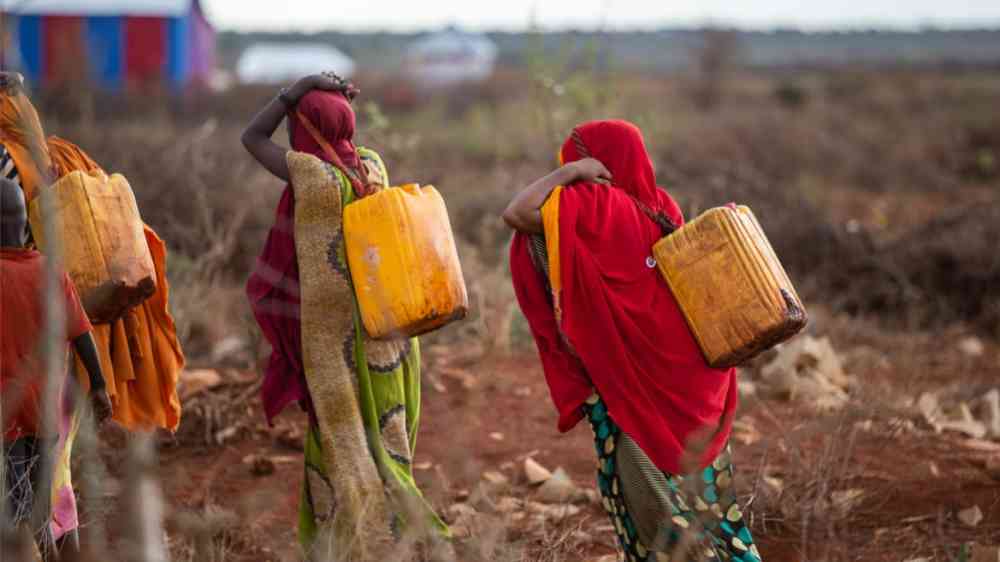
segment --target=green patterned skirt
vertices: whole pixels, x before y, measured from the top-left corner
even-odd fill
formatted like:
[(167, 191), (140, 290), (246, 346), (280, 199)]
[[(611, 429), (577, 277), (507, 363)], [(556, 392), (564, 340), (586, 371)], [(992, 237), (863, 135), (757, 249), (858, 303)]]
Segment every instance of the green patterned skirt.
[(674, 553), (679, 549), (688, 551), (685, 560), (761, 562), (760, 555), (738, 505), (733, 483), (733, 468), (728, 445), (711, 465), (700, 472), (684, 476), (672, 475), (658, 470), (611, 418), (603, 401), (595, 394), (584, 407), (594, 433), (599, 462), (597, 480), (604, 507), (610, 517), (626, 562), (675, 561)]

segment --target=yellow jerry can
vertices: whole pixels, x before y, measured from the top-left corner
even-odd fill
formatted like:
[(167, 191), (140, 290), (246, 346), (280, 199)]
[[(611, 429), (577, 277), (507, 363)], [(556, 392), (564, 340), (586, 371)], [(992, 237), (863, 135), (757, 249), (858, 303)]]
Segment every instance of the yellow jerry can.
[(344, 231), (347, 259), (364, 326), (369, 335), (376, 339), (389, 339), (426, 333), (465, 316), (468, 308), (468, 298), (456, 247), (444, 201), (434, 187), (409, 184), (383, 190), (349, 204), (344, 211)]
[(653, 250), (659, 268), (671, 289), (709, 365), (718, 368), (736, 366), (798, 333), (807, 324), (807, 315), (801, 301), (753, 213), (747, 206), (713, 208), (655, 244)]
[[(145, 238), (143, 225), (133, 192), (126, 178), (117, 174), (109, 177), (101, 173), (89, 174), (76, 170), (51, 185), (51, 191), (56, 211), (56, 234), (61, 237), (65, 269), (75, 285), (90, 319), (95, 323), (112, 322), (154, 294), (156, 287), (154, 264)], [(30, 204), (29, 213), (33, 236), (40, 250), (45, 253), (51, 234), (44, 231), (41, 210), (41, 197), (36, 197)]]

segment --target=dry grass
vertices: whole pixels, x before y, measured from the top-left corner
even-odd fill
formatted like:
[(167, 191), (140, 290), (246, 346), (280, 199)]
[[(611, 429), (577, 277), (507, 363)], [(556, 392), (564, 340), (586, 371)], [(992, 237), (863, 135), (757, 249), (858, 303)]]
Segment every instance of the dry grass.
[[(400, 101), (385, 77), (371, 77), (365, 93), (381, 105), (361, 105), (361, 142), (381, 150), (395, 179), (434, 183), (447, 198), (474, 309), (469, 321), (431, 336), (431, 342), (464, 341), (480, 356), (506, 352), (530, 342), (510, 288), (505, 246), (509, 235), (497, 217), (513, 192), (551, 169), (561, 139), (575, 123), (590, 118), (624, 117), (643, 127), (661, 180), (690, 214), (733, 200), (751, 204), (808, 300), (831, 302), (820, 329), (840, 330), (846, 340), (864, 342), (857, 317), (873, 335), (888, 326), (913, 330), (964, 322), (969, 329), (996, 330), (1000, 316), (1000, 260), (995, 248), (1000, 222), (994, 212), (973, 212), (907, 240), (906, 235), (968, 199), (995, 208), (1000, 199), (1000, 120), (994, 106), (1000, 90), (1000, 75), (988, 73), (838, 72), (785, 76), (729, 75), (722, 80), (712, 110), (703, 110), (691, 78), (636, 76), (621, 71), (581, 72), (542, 62), (527, 72), (501, 72), (491, 83), (442, 96), (412, 107)], [(40, 108), (48, 131), (75, 140), (110, 171), (126, 173), (136, 191), (144, 218), (168, 241), (173, 310), (186, 351), (195, 363), (209, 361), (216, 344), (230, 337), (255, 338), (241, 286), (265, 238), (282, 185), (253, 163), (238, 142), (240, 129), (271, 92), (247, 90), (179, 107), (163, 99), (148, 105), (98, 105), (93, 97), (50, 101)], [(852, 524), (829, 505), (831, 492), (851, 488), (857, 421), (892, 417), (889, 405), (874, 404), (791, 432), (785, 449), (768, 452), (793, 461), (779, 493), (767, 487), (768, 457), (761, 459), (749, 501), (755, 531), (794, 529), (809, 560), (851, 560)], [(162, 547), (172, 560), (226, 561), (244, 543), (236, 514), (206, 504), (200, 511), (164, 515), (170, 537)], [(531, 537), (518, 536), (499, 520), (463, 547), (464, 560), (553, 562), (580, 559), (579, 528), (558, 526)], [(99, 481), (84, 470), (84, 498), (104, 498)], [(113, 538), (126, 540), (143, 532), (106, 521)], [(151, 513), (142, 497), (133, 515), (140, 521)], [(83, 456), (97, 446), (92, 436), (80, 439)], [(877, 500), (865, 500), (861, 515), (880, 510)], [(121, 458), (142, 469), (141, 451)], [(137, 553), (128, 560), (157, 560)], [(877, 255), (875, 263), (857, 257)]]

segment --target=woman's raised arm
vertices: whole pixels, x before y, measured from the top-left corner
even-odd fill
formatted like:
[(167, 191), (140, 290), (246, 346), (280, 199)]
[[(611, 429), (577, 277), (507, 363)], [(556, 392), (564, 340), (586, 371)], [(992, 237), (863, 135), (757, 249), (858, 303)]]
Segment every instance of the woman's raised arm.
[(543, 234), (543, 225), (541, 209), (551, 192), (558, 186), (565, 186), (578, 181), (604, 183), (609, 183), (612, 178), (611, 174), (601, 162), (591, 157), (566, 164), (547, 175), (535, 181), (515, 196), (503, 213), (502, 217), (511, 228), (524, 233), (535, 234)]
[(289, 173), (286, 160), (286, 150), (270, 139), (272, 135), (286, 115), (302, 97), (312, 89), (344, 92), (350, 101), (359, 92), (354, 86), (332, 73), (323, 73), (302, 78), (289, 88), (283, 89), (281, 93), (269, 102), (261, 112), (257, 114), (244, 131), (241, 138), (243, 145), (257, 161), (275, 176), (285, 181), (289, 181)]

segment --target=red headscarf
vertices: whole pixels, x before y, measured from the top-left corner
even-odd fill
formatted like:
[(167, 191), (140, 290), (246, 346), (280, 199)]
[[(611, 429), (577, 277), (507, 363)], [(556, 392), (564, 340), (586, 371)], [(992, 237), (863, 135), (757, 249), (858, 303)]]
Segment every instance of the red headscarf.
[(659, 226), (638, 208), (637, 201), (655, 213), (665, 214), (675, 226), (683, 225), (683, 214), (670, 196), (655, 184), (655, 174), (638, 127), (623, 121), (597, 121), (578, 126), (562, 148), (561, 158), (566, 164), (588, 155), (601, 161), (612, 173), (614, 187), (580, 182), (561, 190), (559, 204), (559, 258), (561, 277), (561, 318), (557, 320), (543, 279), (530, 260), (528, 235), (517, 233), (511, 246), (511, 267), (516, 294), (536, 340), (551, 394), (560, 415), (559, 430), (567, 431), (583, 418), (581, 406), (596, 388), (617, 424), (634, 439), (660, 469), (677, 475), (694, 468), (684, 462), (685, 452), (696, 452), (702, 467), (713, 461), (728, 440), (738, 395), (734, 371), (709, 368), (674, 298), (657, 269), (648, 265), (653, 244), (663, 235)]
[[(283, 193), (276, 212), (276, 217), (256, 266), (247, 283), (247, 292), (254, 315), (272, 349), (262, 388), (265, 416), (270, 421), (290, 403), (297, 401), (307, 410), (311, 410), (302, 361), (299, 278), (294, 237), (294, 192), (289, 184)], [(355, 130), (355, 115), (347, 98), (340, 92), (313, 90), (302, 97), (297, 107), (287, 115), (292, 150), (311, 154), (340, 168), (351, 180), (357, 193), (363, 192), (351, 168), (357, 168), (360, 160), (352, 140)], [(305, 118), (321, 139), (315, 138), (306, 125), (299, 120), (298, 114)], [(328, 153), (322, 144), (332, 147), (333, 154)]]
[(320, 143), (309, 133), (296, 116), (296, 112), (301, 114), (316, 130), (325, 142), (332, 147), (343, 164), (355, 169), (359, 164), (359, 158), (353, 140), (356, 122), (355, 114), (349, 101), (341, 92), (332, 91), (312, 90), (300, 99), (295, 111), (290, 112), (288, 120), (293, 150), (312, 154), (326, 161), (330, 160)]

